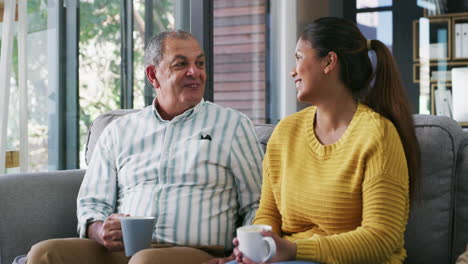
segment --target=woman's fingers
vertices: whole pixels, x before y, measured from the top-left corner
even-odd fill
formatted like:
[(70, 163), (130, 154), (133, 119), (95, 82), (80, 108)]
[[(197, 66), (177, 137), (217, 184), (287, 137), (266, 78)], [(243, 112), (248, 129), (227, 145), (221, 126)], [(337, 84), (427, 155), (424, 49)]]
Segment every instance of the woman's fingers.
[(242, 263), (247, 264), (257, 264), (257, 263), (253, 261), (246, 257), (243, 257), (242, 259)]
[(239, 249), (237, 248), (239, 247), (235, 247), (233, 251), (233, 253), (235, 257), (237, 262), (241, 263), (242, 262), (242, 258), (243, 256)]

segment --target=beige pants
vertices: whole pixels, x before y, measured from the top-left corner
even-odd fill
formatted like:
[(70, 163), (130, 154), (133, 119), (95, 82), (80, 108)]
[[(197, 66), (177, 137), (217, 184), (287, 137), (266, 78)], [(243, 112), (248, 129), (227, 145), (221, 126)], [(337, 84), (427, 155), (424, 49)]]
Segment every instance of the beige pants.
[(123, 251), (117, 252), (110, 252), (104, 247), (93, 240), (89, 239), (69, 238), (67, 239), (54, 239), (43, 241), (33, 246), (28, 254), (28, 259), (27, 264), (59, 263), (74, 264), (92, 263), (134, 264), (153, 263), (151, 264), (182, 263), (180, 264), (188, 263), (199, 264), (209, 260), (215, 257), (223, 257), (223, 247), (202, 247), (198, 248), (184, 247), (179, 247), (157, 244), (152, 244), (152, 248), (140, 251), (131, 257), (126, 257)]

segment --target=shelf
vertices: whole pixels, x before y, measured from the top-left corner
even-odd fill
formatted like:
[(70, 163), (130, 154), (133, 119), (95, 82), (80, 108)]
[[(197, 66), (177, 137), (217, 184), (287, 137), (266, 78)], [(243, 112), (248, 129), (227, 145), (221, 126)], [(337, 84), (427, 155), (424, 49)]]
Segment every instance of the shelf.
[(466, 17), (454, 17), (452, 20), (451, 24), (451, 28), (453, 33), (452, 50), (454, 51), (453, 54), (453, 60), (468, 60), (468, 54), (461, 55), (456, 51), (461, 51), (462, 47), (468, 45), (468, 44), (465, 44), (459, 43), (460, 47), (457, 47), (457, 42), (456, 37), (457, 39), (456, 25), (458, 24), (463, 25), (461, 24), (466, 24), (468, 28), (468, 16), (464, 16)]
[[(428, 77), (426, 81), (430, 83), (436, 83), (442, 81), (451, 81), (451, 77), (447, 75), (447, 78), (443, 79), (437, 77), (441, 76), (443, 71), (448, 71), (449, 73), (451, 69), (459, 67), (468, 67), (468, 60), (463, 61), (441, 61), (437, 62), (437, 61), (429, 63), (429, 68), (427, 72), (425, 72), (426, 76)], [(413, 64), (413, 83), (421, 83), (420, 77), (421, 73), (421, 65), (427, 65), (427, 63), (423, 63), (419, 62), (420, 63)], [(437, 74), (435, 73), (440, 72)]]
[(450, 13), (438, 15), (430, 16), (424, 16), (430, 19), (447, 18), (467, 17), (468, 17), (468, 12), (461, 12), (459, 13)]
[[(450, 60), (452, 55), (451, 52), (452, 48), (450, 44), (452, 36), (451, 24), (451, 18), (439, 18), (429, 19), (424, 17), (413, 22), (413, 61), (427, 60), (431, 61), (446, 60)], [(424, 45), (420, 44), (420, 39), (424, 39)]]
[[(435, 95), (437, 89), (439, 89), (439, 85), (441, 85), (442, 84), (445, 88), (446, 89), (450, 91), (450, 94), (453, 94), (451, 93), (452, 89), (452, 84), (450, 83), (439, 83), (441, 84), (433, 83), (435, 84), (431, 84), (431, 89), (430, 93), (431, 101), (431, 109), (430, 114), (433, 115), (437, 115), (437, 111), (436, 104), (437, 106)], [(468, 127), (468, 122), (457, 122), (463, 127)], [(450, 104), (450, 111), (451, 113), (453, 108), (452, 108)]]
[[(468, 56), (461, 56), (459, 47), (465, 46), (464, 42), (456, 44), (456, 25), (468, 23), (468, 12), (462, 13), (454, 13), (432, 16), (426, 16), (413, 21), (413, 82), (419, 84), (420, 103), (419, 112), (426, 114), (435, 114), (437, 109), (434, 96), (434, 92), (439, 87), (444, 86), (450, 88), (452, 79), (451, 70), (460, 67), (468, 67)], [(454, 98), (440, 91), (440, 98)], [(468, 126), (468, 122), (460, 123), (463, 126)], [(449, 112), (452, 110), (441, 111), (444, 112)]]

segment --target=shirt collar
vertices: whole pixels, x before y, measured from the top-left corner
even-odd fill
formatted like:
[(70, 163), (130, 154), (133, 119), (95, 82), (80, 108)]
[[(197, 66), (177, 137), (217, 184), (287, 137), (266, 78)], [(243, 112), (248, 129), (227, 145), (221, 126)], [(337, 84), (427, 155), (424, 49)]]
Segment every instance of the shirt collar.
[(201, 100), (198, 104), (193, 107), (186, 110), (186, 111), (170, 120), (164, 120), (160, 115), (157, 109), (157, 102), (156, 97), (155, 97), (152, 104), (153, 112), (157, 120), (161, 123), (176, 122), (180, 120), (184, 121), (189, 119), (193, 116), (200, 111), (201, 107), (205, 101), (204, 101), (203, 97)]

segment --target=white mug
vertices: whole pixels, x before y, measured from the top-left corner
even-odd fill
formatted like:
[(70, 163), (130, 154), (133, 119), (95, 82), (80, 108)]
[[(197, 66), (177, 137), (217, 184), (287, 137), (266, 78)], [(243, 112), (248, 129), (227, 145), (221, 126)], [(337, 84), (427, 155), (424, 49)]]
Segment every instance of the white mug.
[(267, 225), (249, 225), (237, 228), (237, 238), (239, 242), (239, 249), (243, 255), (252, 260), (259, 263), (268, 261), (275, 256), (276, 252), (276, 245), (272, 237), (265, 237), (260, 233), (264, 230), (270, 231), (272, 230), (271, 226)]

